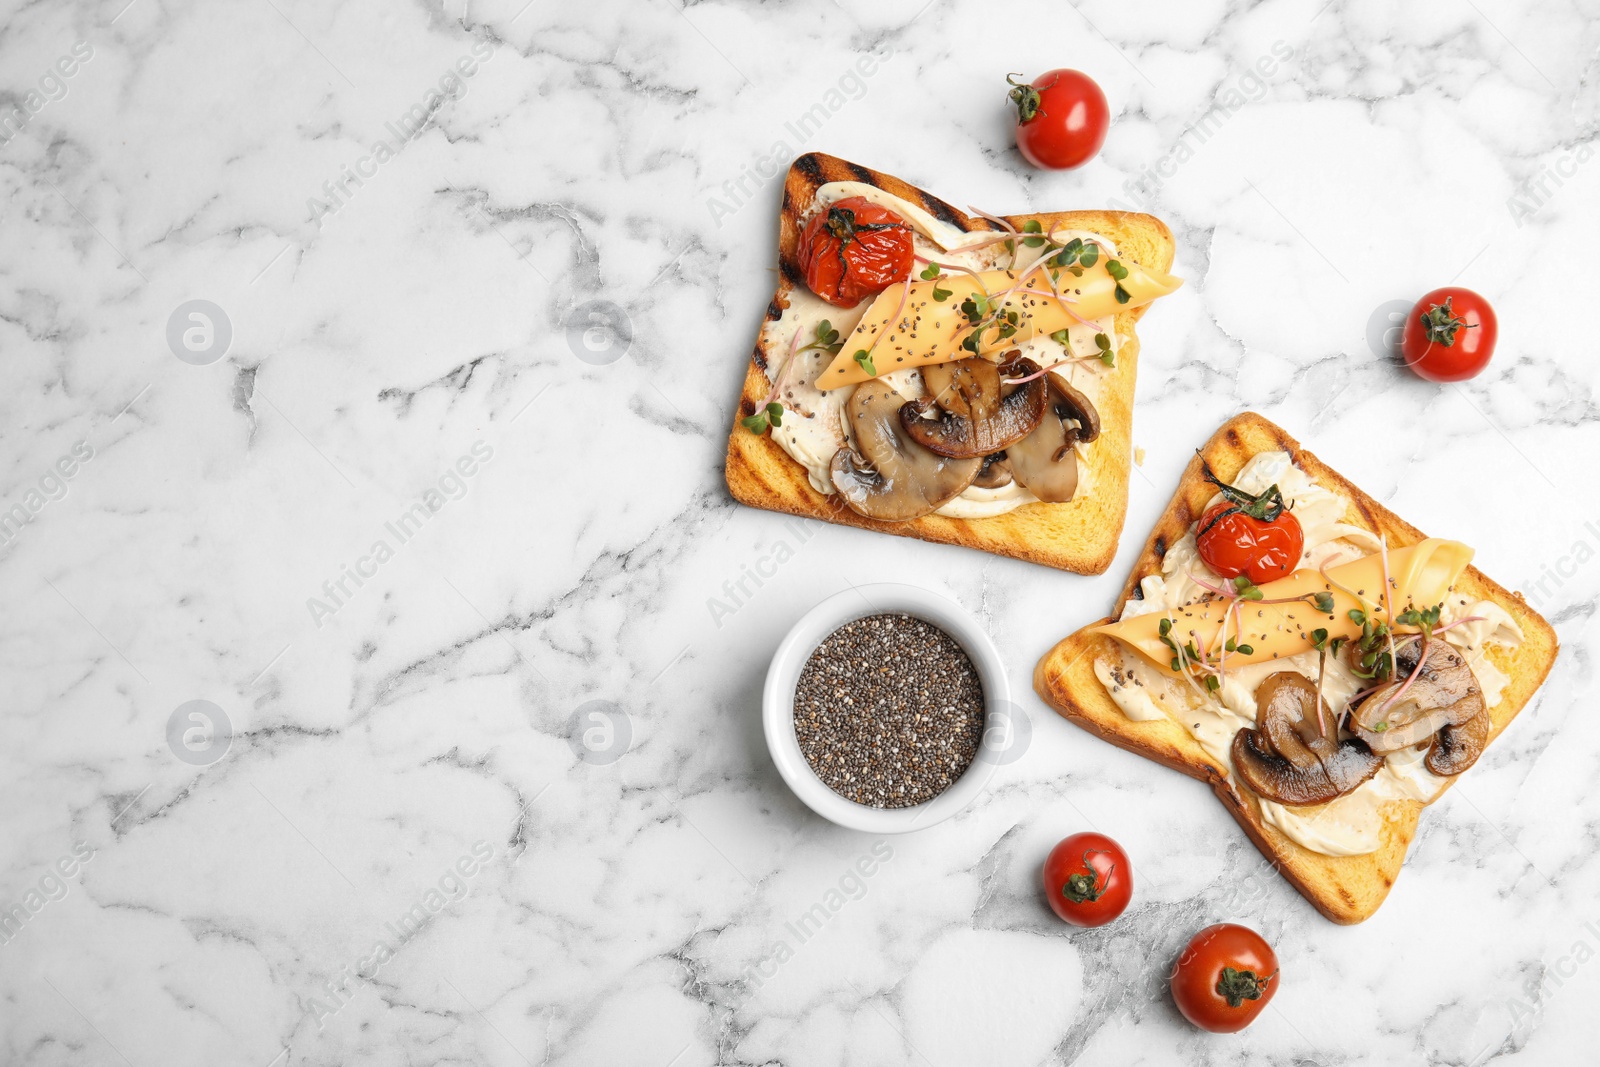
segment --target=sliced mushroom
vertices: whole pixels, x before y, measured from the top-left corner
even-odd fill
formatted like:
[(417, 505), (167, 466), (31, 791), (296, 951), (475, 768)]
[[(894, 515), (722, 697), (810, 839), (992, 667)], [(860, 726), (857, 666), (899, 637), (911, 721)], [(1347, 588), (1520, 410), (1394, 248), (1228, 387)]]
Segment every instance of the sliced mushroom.
[[(973, 405), (973, 417), (966, 417), (946, 411), (942, 416), (928, 418), (934, 404), (927, 398), (906, 403), (900, 410), (901, 423), (911, 438), (929, 450), (954, 458), (981, 457), (1007, 448), (1030, 434), (1044, 417), (1048, 390), (1042, 378), (1035, 377), (1003, 397), (993, 409), (980, 411)], [(1019, 357), (1005, 367), (1013, 375), (1024, 377), (1038, 374), (1039, 368), (1030, 360)]]
[(1100, 432), (1100, 421), (1097, 411), (1088, 397), (1059, 375), (1051, 372), (1049, 378), (1053, 390), (1052, 405), (1057, 415), (1064, 419), (1071, 418), (1079, 424), (1075, 435), (1078, 442), (1089, 443), (1096, 439)]
[(858, 451), (845, 447), (836, 452), (830, 465), (833, 484), (851, 508), (866, 517), (889, 522), (908, 521), (931, 513), (971, 486), (983, 462), (981, 458), (951, 459), (926, 450), (905, 433), (898, 413), (904, 400), (892, 387), (875, 379), (859, 385), (845, 404)]
[(1271, 750), (1298, 765), (1320, 763), (1333, 756), (1337, 747), (1337, 729), (1330, 710), (1324, 700), (1319, 714), (1315, 704), (1317, 693), (1315, 686), (1302, 675), (1284, 670), (1271, 675), (1261, 683), (1256, 692), (1257, 709), (1256, 729), (1265, 735), (1266, 743)]
[(1032, 435), (1008, 449), (1014, 478), (1043, 502), (1063, 503), (1073, 500), (1078, 482), (1077, 456), (1069, 440), (1055, 443), (1053, 434), (1037, 431)]
[(1231, 751), (1235, 769), (1241, 781), (1264, 798), (1292, 806), (1301, 806), (1328, 803), (1353, 790), (1362, 783), (1376, 775), (1384, 761), (1357, 739), (1343, 741), (1332, 758), (1309, 768), (1301, 767), (1273, 753), (1262, 745), (1263, 736), (1254, 730), (1242, 729), (1235, 736)]
[(973, 483), (974, 487), (989, 489), (1001, 488), (1012, 483), (1013, 477), (1006, 452), (1002, 451), (985, 457), (977, 477)]
[(1100, 428), (1098, 415), (1089, 399), (1054, 372), (1045, 375), (1050, 395), (1046, 412), (1039, 425), (1029, 436), (1008, 450), (1016, 480), (1041, 500), (1047, 502), (1068, 502), (1075, 496), (1078, 480), (1077, 457), (1072, 445), (1077, 440), (1089, 441), (1098, 436)]
[(1431, 773), (1446, 777), (1459, 774), (1470, 768), (1481, 755), (1487, 744), (1492, 724), (1491, 717), (1486, 706), (1480, 713), (1460, 724), (1447, 725), (1439, 730), (1425, 760), (1425, 766)]
[(986, 419), (992, 416), (1002, 399), (1000, 373), (997, 365), (984, 358), (972, 358), (948, 363), (930, 365), (922, 369), (925, 391), (938, 407), (949, 413), (966, 418)]
[[(1365, 740), (1374, 751), (1384, 755), (1423, 743), (1449, 724), (1446, 709), (1435, 709), (1425, 714), (1402, 722), (1397, 718), (1392, 720), (1386, 716), (1370, 730), (1352, 719), (1349, 725), (1350, 732)], [(1380, 705), (1383, 690), (1375, 696)]]
[[(1481, 688), (1463, 656), (1444, 640), (1429, 640), (1420, 670), (1417, 662), (1422, 650), (1414, 643), (1397, 652), (1395, 678), (1371, 694), (1351, 712), (1349, 730), (1367, 742), (1376, 753), (1385, 754), (1421, 743), (1447, 727), (1460, 726), (1487, 711)], [(1417, 678), (1406, 685), (1413, 671)], [(1404, 693), (1394, 700), (1402, 688)]]
[(1381, 769), (1384, 760), (1359, 739), (1336, 740), (1337, 726), (1327, 714), (1319, 723), (1317, 690), (1312, 683), (1299, 673), (1286, 671), (1270, 675), (1257, 690), (1257, 728), (1239, 730), (1230, 749), (1237, 777), (1259, 795), (1286, 805), (1324, 804), (1355, 789)]

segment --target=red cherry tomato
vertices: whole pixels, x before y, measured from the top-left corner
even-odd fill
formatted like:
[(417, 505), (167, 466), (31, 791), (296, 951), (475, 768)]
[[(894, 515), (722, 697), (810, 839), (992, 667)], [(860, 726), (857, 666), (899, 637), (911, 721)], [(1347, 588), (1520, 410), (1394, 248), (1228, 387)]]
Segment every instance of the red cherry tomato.
[(1035, 166), (1048, 169), (1070, 169), (1083, 165), (1096, 155), (1104, 143), (1109, 126), (1110, 114), (1104, 93), (1093, 79), (1075, 69), (1057, 69), (1046, 73), (1029, 84), (1012, 81), (1020, 75), (1007, 75), (1012, 88), (1009, 95), (1017, 107), (1016, 144), (1022, 155)]
[(1276, 992), (1279, 982), (1279, 965), (1273, 949), (1254, 930), (1236, 924), (1222, 923), (1207, 927), (1195, 935), (1176, 962), (1170, 980), (1172, 996), (1180, 1012), (1197, 1027), (1215, 1033), (1234, 1033), (1246, 1027), (1259, 1015)]
[(1099, 833), (1083, 832), (1065, 838), (1049, 854), (1043, 869), (1044, 889), (1051, 907), (1063, 921), (1078, 927), (1097, 927), (1113, 921), (1125, 910), (1131, 898), (1133, 886), (1132, 869), (1125, 853), (1115, 841)]
[(1422, 378), (1437, 382), (1455, 382), (1469, 379), (1482, 371), (1492, 357), (1498, 334), (1497, 318), (1490, 304), (1479, 294), (1461, 287), (1444, 287), (1428, 292), (1411, 310), (1403, 327), (1401, 351), (1407, 365)]
[(1219, 576), (1230, 579), (1244, 573), (1256, 586), (1293, 573), (1303, 553), (1304, 537), (1300, 523), (1291, 512), (1284, 510), (1272, 521), (1264, 521), (1251, 516), (1225, 501), (1214, 506), (1205, 513), (1199, 525), (1198, 547), (1200, 558)]
[(799, 261), (809, 287), (822, 299), (839, 307), (854, 307), (867, 298), (908, 277), (913, 261), (912, 233), (905, 221), (897, 214), (863, 197), (850, 197), (838, 201), (812, 218), (803, 232), (799, 244)]
[(1222, 482), (1203, 462), (1203, 477), (1221, 490), (1224, 500), (1206, 510), (1197, 526), (1196, 537), (1198, 552), (1203, 562), (1219, 576), (1231, 579), (1243, 574), (1254, 584), (1259, 585), (1291, 573), (1297, 568), (1304, 549), (1304, 535), (1299, 521), (1288, 509), (1281, 492), (1276, 485), (1255, 496)]

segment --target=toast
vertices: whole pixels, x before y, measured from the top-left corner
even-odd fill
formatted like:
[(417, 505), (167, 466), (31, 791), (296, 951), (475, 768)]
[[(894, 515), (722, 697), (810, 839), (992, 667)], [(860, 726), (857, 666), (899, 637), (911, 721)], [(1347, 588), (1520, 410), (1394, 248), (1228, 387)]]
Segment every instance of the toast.
[[(765, 370), (771, 357), (760, 332), (746, 372), (726, 451), (725, 477), (733, 498), (749, 506), (935, 542), (963, 546), (1083, 574), (1104, 573), (1113, 559), (1126, 515), (1132, 448), (1132, 411), (1139, 345), (1134, 326), (1145, 307), (1116, 315), (1116, 330), (1122, 339), (1117, 367), (1101, 404), (1102, 434), (1085, 463), (1090, 490), (1068, 503), (1029, 503), (1002, 515), (979, 519), (958, 519), (935, 515), (898, 523), (876, 521), (852, 511), (838, 496), (819, 493), (808, 481), (806, 470), (766, 435), (757, 436), (740, 426), (739, 420), (754, 413), (770, 390)], [(860, 181), (912, 202), (940, 220), (967, 231), (996, 229), (987, 220), (968, 216), (904, 181), (827, 155), (810, 153), (796, 159), (786, 177), (779, 223), (779, 282), (765, 319), (781, 318), (790, 294), (806, 284), (797, 257), (801, 223), (821, 186), (832, 181)], [(1111, 239), (1127, 259), (1162, 272), (1171, 267), (1176, 247), (1169, 227), (1151, 215), (1113, 211), (1072, 211), (1010, 216), (1006, 220), (1017, 227), (1036, 219), (1048, 231), (1054, 226), (1090, 230)]]
[[(1034, 687), (1043, 700), (1069, 720), (1116, 745), (1208, 783), (1260, 851), (1320, 913), (1336, 923), (1353, 924), (1372, 916), (1394, 883), (1416, 830), (1424, 803), (1413, 800), (1384, 800), (1379, 850), (1365, 855), (1332, 857), (1303, 848), (1263, 820), (1260, 800), (1246, 788), (1235, 788), (1225, 767), (1212, 758), (1185, 728), (1172, 720), (1136, 721), (1124, 715), (1093, 672), (1097, 655), (1115, 650), (1114, 638), (1089, 632), (1096, 622), (1061, 641), (1037, 664)], [(1249, 458), (1264, 451), (1288, 451), (1295, 465), (1346, 501), (1345, 521), (1385, 534), (1391, 549), (1414, 545), (1425, 536), (1302, 448), (1280, 428), (1255, 413), (1243, 413), (1223, 425), (1200, 452), (1221, 479), (1230, 482)], [(1522, 600), (1469, 565), (1454, 588), (1469, 597), (1494, 601), (1520, 625), (1525, 638), (1518, 647), (1490, 646), (1484, 654), (1511, 679), (1499, 703), (1491, 709), (1490, 745), (1527, 704), (1550, 671), (1559, 649), (1553, 629)], [(1203, 479), (1198, 456), (1188, 466), (1169, 505), (1160, 518), (1106, 622), (1118, 617), (1146, 575), (1159, 574), (1166, 549), (1185, 535), (1217, 490)]]

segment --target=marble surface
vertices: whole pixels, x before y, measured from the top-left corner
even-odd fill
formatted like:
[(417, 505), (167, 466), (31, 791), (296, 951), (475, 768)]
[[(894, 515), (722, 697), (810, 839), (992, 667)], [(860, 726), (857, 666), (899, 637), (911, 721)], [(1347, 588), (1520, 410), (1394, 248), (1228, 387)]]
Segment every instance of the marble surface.
[[(1002, 23), (978, 0), (471, 2), (84, 0), (7, 5), (0, 33), (0, 103), (25, 109), (0, 146), (1, 585), (0, 905), (16, 911), (0, 945), (0, 1062), (10, 1065), (591, 1064), (1552, 1064), (1591, 1054), (1600, 981), (1600, 723), (1589, 704), (1600, 545), (1593, 238), (1600, 223), (1600, 7), (1496, 1), (1033, 4)], [(1105, 611), (1193, 446), (1242, 408), (1262, 411), (1420, 527), (1473, 542), (1486, 572), (1528, 593), (1560, 630), (1564, 655), (1536, 704), (1425, 820), (1401, 880), (1379, 915), (1355, 929), (1329, 925), (1274, 875), (1201, 785), (1093, 740), (1046, 711), (1027, 690), (1033, 663), (1058, 637)], [(730, 412), (773, 280), (776, 171), (813, 148), (851, 158), (992, 211), (1138, 205), (1170, 221), (1186, 286), (1145, 318), (1135, 437), (1144, 454), (1117, 563), (1098, 579), (775, 516), (732, 505), (720, 471)], [(820, 597), (872, 579), (943, 584), (997, 640), (1031, 720), (1026, 750), (960, 818), (892, 841), (841, 831), (809, 815), (779, 781), (760, 736), (757, 698), (767, 657), (787, 627)], [(1255, 925), (1276, 944), (1287, 977), (1260, 1023), (1235, 1038), (1197, 1034), (1173, 1010), (1162, 977), (1190, 932), (1221, 918)], [(1456, 388), (1416, 381), (1381, 354), (1391, 306), (1452, 280), (1487, 293), (1501, 313), (1501, 351), (1485, 375)], [(1077, 174), (1034, 172), (1011, 149), (1004, 74), (1085, 68), (1106, 87), (1115, 123), (1102, 156)], [(1042, 906), (1036, 870), (1058, 836), (1093, 826), (1134, 853), (1140, 886), (1130, 913), (1104, 932), (1068, 932)]]

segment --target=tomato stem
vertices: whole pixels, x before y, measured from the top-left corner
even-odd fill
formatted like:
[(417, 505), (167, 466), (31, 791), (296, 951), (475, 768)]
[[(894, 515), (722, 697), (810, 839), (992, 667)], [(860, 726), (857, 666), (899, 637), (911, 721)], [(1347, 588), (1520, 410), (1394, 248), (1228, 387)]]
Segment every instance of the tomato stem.
[(829, 209), (826, 226), (833, 235), (839, 238), (842, 243), (848, 243), (857, 233), (888, 230), (905, 230), (909, 228), (903, 223), (863, 223), (856, 220), (855, 213), (851, 209), (834, 206)]
[(1090, 862), (1090, 856), (1094, 854), (1111, 855), (1107, 850), (1087, 850), (1083, 855), (1084, 871), (1072, 874), (1066, 879), (1061, 891), (1064, 897), (1076, 904), (1097, 902), (1108, 887), (1109, 878), (1115, 871), (1115, 862), (1113, 861), (1104, 881), (1101, 880), (1099, 873)]
[(1259, 1000), (1277, 972), (1273, 972), (1264, 978), (1249, 969), (1238, 969), (1224, 966), (1216, 986), (1216, 992), (1225, 999), (1230, 1007), (1237, 1008), (1241, 1006), (1244, 1000)]
[(1027, 82), (1019, 83), (1013, 80), (1023, 75), (1017, 74), (1007, 74), (1007, 81), (1012, 87), (1008, 95), (1017, 108), (1019, 124), (1025, 124), (1031, 121), (1041, 113), (1041, 96), (1037, 89)]
[(1451, 307), (1452, 297), (1446, 297), (1443, 305), (1434, 304), (1419, 316), (1430, 345), (1437, 342), (1447, 348), (1453, 346), (1457, 332), (1464, 328), (1476, 328), (1477, 324), (1470, 324), (1455, 315)]
[(1218, 523), (1232, 514), (1241, 513), (1258, 520), (1269, 523), (1275, 521), (1288, 508), (1282, 493), (1276, 483), (1260, 494), (1252, 495), (1224, 482), (1217, 477), (1205, 460), (1201, 457), (1203, 475), (1206, 481), (1217, 487), (1221, 494), (1231, 507), (1217, 513), (1196, 535), (1197, 540)]

